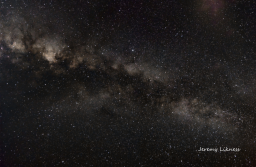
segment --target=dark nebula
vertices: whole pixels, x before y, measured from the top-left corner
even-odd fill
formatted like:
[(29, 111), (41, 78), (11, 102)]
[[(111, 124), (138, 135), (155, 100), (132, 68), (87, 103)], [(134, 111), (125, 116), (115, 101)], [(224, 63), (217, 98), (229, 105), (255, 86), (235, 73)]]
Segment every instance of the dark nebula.
[[(76, 1), (44, 0), (39, 1), (25, 0), (2, 0), (0, 8), (0, 104), (1, 136), (1, 166), (204, 166), (256, 166), (256, 52), (256, 1), (220, 0), (189, 0), (185, 1), (171, 0), (97, 0)], [(233, 151), (221, 152), (220, 148), (240, 148), (238, 152)], [(199, 151), (200, 148), (218, 148), (218, 152), (210, 151)]]

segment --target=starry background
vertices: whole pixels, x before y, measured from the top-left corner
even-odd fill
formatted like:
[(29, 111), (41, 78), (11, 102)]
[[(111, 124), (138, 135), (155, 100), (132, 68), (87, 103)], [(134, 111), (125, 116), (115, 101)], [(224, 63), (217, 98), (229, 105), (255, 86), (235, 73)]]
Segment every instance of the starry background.
[[(255, 105), (256, 99), (256, 2), (241, 0), (137, 0), (59, 1), (43, 0), (39, 1), (25, 0), (2, 0), (0, 11), (0, 78), (1, 166), (172, 166), (220, 166), (225, 165), (244, 166), (256, 166), (256, 135)], [(219, 147), (240, 148), (241, 152), (197, 152), (200, 147), (220, 148)]]

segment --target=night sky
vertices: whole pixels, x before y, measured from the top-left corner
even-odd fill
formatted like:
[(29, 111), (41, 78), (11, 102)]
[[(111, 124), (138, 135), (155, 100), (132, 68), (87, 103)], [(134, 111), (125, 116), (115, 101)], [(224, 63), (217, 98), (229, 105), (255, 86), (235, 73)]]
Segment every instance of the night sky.
[[(1, 167), (17, 166), (256, 166), (256, 1), (252, 0), (73, 0), (1, 0), (0, 9), (0, 97)], [(239, 148), (241, 151), (220, 151), (220, 148)], [(210, 151), (199, 151), (202, 148), (218, 148), (218, 152)]]

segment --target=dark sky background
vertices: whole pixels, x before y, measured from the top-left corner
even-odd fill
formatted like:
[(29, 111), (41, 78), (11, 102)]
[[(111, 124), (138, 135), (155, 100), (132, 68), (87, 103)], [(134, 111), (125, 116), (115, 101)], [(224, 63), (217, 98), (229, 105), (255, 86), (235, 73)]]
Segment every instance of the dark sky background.
[[(256, 58), (256, 2), (244, 0), (115, 0), (60, 1), (42, 0), (37, 2), (30, 0), (1, 0), (0, 15), (0, 100), (1, 142), (1, 166), (204, 166), (256, 166)], [(209, 148), (240, 148), (241, 152), (199, 152), (200, 147)]]

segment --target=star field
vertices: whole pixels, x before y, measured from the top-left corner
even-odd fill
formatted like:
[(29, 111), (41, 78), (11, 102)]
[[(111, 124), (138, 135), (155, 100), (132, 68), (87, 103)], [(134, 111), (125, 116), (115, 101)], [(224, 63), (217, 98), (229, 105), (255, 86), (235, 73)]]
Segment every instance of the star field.
[[(256, 96), (256, 56), (255, 52), (256, 38), (256, 5), (255, 1), (221, 0), (206, 0), (178, 1), (174, 0), (150, 1), (141, 0), (133, 1), (124, 0), (116, 1), (107, 0), (91, 1), (58, 1), (44, 0), (35, 2), (30, 0), (16, 1), (3, 1), (0, 5), (0, 113), (1, 127), (1, 166), (255, 166), (256, 134), (255, 106)], [(240, 151), (197, 151), (201, 148), (239, 148)]]

